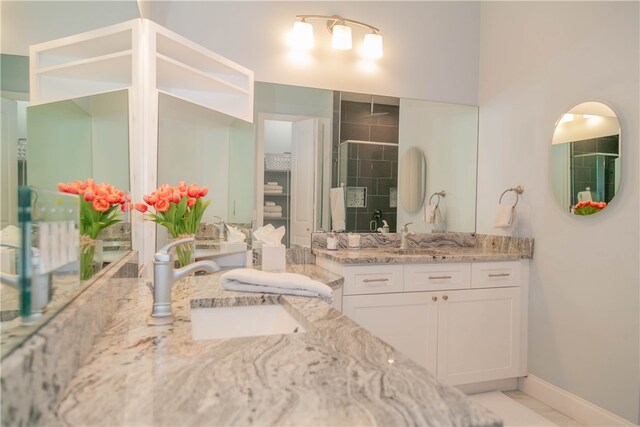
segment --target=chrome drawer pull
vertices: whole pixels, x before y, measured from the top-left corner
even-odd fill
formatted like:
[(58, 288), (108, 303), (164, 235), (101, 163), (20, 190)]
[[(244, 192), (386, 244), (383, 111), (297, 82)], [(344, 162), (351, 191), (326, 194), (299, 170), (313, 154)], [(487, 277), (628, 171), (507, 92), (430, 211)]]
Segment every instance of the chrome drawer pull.
[(390, 280), (387, 278), (381, 278), (379, 279), (363, 279), (363, 283), (378, 282), (386, 282)]
[(431, 280), (446, 279), (450, 279), (453, 277), (451, 276), (429, 276), (428, 278)]
[(508, 273), (499, 273), (497, 274), (490, 274), (487, 276), (492, 277), (506, 277), (511, 275)]

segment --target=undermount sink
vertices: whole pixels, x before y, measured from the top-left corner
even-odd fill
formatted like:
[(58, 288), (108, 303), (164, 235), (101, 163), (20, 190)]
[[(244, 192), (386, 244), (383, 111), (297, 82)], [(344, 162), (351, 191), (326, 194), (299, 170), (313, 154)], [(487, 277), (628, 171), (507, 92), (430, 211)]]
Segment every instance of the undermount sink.
[(281, 304), (268, 304), (262, 305), (204, 308), (191, 308), (192, 339), (196, 340), (205, 340), (229, 338), (286, 334), (305, 332), (303, 326), (289, 314)]

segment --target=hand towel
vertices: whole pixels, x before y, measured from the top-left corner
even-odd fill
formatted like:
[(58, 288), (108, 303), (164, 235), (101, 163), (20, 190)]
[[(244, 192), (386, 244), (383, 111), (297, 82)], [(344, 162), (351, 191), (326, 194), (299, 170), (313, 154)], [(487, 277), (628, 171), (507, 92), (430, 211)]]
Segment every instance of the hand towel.
[(495, 220), (494, 225), (495, 228), (508, 228), (512, 227), (515, 223), (515, 209), (513, 205), (498, 204), (496, 212)]
[(281, 213), (282, 211), (282, 206), (264, 206), (263, 209), (264, 212), (275, 213)]
[(344, 187), (339, 187), (337, 188), (332, 188), (330, 191), (330, 205), (331, 209), (332, 231), (345, 231), (345, 210)]
[(263, 206), (272, 207), (276, 206), (275, 202), (269, 201), (265, 201)]
[(282, 212), (266, 212), (266, 210), (263, 214), (264, 218), (282, 218), (283, 216)]
[(278, 182), (266, 182), (266, 185), (277, 185), (275, 186), (279, 185)]
[(223, 274), (220, 279), (222, 287), (227, 290), (250, 292), (270, 293), (279, 294), (288, 294), (301, 296), (320, 297), (329, 301), (333, 299), (333, 290), (327, 285), (303, 275), (295, 273), (280, 273), (266, 272), (249, 268), (242, 268), (229, 271)]
[(578, 202), (587, 201), (591, 201), (592, 199), (591, 191), (581, 191), (580, 193), (579, 191), (577, 196)]
[(431, 224), (438, 224), (442, 222), (442, 217), (440, 209), (437, 204), (427, 204), (425, 208), (425, 212), (424, 219), (426, 223)]

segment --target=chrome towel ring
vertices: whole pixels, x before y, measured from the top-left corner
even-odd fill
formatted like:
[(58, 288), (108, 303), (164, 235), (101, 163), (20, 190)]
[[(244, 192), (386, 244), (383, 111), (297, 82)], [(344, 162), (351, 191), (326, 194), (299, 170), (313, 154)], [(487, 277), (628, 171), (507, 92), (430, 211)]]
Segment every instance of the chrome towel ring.
[(502, 199), (505, 194), (510, 191), (514, 191), (516, 194), (516, 201), (513, 206), (514, 208), (518, 203), (519, 199), (519, 195), (523, 194), (524, 190), (523, 186), (522, 185), (518, 185), (518, 186), (511, 188), (509, 188), (502, 193), (500, 197), (499, 202), (500, 204), (502, 201)]
[(441, 190), (443, 191), (433, 193), (430, 197), (428, 203), (429, 204), (431, 204), (431, 202), (434, 196), (438, 196), (436, 207), (438, 207), (440, 202), (441, 196), (443, 199), (446, 195), (446, 194), (445, 190)]

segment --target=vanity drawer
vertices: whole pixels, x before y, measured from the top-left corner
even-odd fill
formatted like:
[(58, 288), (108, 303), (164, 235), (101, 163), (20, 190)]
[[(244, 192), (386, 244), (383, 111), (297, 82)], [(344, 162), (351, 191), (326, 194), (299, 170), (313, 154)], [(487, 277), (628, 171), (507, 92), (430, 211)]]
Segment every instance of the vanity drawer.
[(464, 289), (470, 288), (471, 268), (471, 264), (465, 263), (458, 264), (440, 263), (434, 264), (415, 264), (417, 265), (406, 264), (404, 268), (404, 288), (405, 292), (418, 291), (445, 290)]
[(521, 265), (520, 261), (510, 261), (506, 262), (480, 262), (472, 264), (472, 288), (483, 288), (506, 287), (519, 286), (521, 281)]
[(342, 272), (344, 279), (344, 295), (370, 294), (399, 292), (403, 291), (403, 265), (362, 265), (344, 267)]

